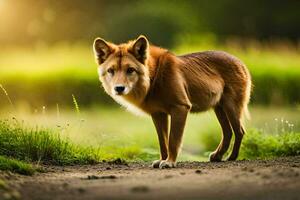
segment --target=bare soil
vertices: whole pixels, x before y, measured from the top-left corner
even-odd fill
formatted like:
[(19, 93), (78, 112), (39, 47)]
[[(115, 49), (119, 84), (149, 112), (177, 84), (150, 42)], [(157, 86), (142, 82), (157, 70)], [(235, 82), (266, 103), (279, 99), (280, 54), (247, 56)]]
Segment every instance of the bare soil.
[(268, 199), (273, 200), (300, 199), (300, 156), (294, 157), (281, 158), (273, 160), (240, 161), (230, 162), (211, 163), (207, 162), (182, 162), (174, 169), (152, 169), (149, 163), (103, 163), (95, 165), (87, 166), (53, 167), (46, 166), (47, 173), (38, 173), (33, 176), (22, 176), (8, 173), (0, 172), (0, 176), (11, 186), (10, 193), (6, 192), (0, 192), (0, 198), (11, 198), (29, 200), (65, 200), (70, 199), (74, 200), (127, 199), (208, 199), (226, 199), (230, 200), (239, 199)]

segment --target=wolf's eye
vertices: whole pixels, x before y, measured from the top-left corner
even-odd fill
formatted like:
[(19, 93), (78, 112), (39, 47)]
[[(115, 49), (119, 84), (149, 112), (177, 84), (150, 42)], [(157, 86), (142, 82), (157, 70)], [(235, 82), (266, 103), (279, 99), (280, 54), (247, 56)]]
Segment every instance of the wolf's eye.
[(114, 69), (110, 68), (106, 71), (110, 74), (113, 75), (114, 75)]
[(129, 67), (126, 72), (128, 75), (133, 74), (131, 73), (135, 72), (135, 68), (131, 67)]

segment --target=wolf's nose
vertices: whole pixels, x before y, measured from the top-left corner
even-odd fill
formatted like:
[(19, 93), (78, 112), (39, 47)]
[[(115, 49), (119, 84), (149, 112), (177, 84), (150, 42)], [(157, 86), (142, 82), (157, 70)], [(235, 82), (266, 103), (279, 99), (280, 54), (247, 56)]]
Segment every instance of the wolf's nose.
[(124, 92), (125, 88), (124, 86), (117, 86), (114, 88), (117, 93), (120, 94)]

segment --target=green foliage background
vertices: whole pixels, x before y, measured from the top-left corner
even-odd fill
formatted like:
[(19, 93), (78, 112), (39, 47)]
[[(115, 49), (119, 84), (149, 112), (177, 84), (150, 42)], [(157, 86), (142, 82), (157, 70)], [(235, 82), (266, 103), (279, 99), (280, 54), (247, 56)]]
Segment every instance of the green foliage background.
[[(40, 1), (30, 0), (23, 1), (13, 0), (5, 0), (0, 5), (0, 23), (2, 27), (0, 33), (0, 82), (9, 92), (14, 101), (28, 102), (33, 107), (62, 105), (66, 105), (72, 94), (76, 96), (81, 106), (88, 106), (96, 104), (112, 104), (111, 100), (102, 91), (96, 73), (96, 65), (92, 54), (91, 45), (95, 37), (101, 37), (116, 43), (126, 42), (142, 34), (146, 35), (152, 43), (170, 49), (174, 52), (180, 54), (211, 49), (225, 50), (241, 58), (250, 69), (253, 79), (254, 89), (252, 103), (259, 104), (298, 104), (300, 99), (300, 83), (299, 79), (300, 69), (299, 46), (300, 26), (295, 25), (300, 21), (298, 10), (300, 6), (300, 1), (287, 0), (283, 3), (277, 0), (258, 1), (218, 0), (213, 2), (202, 0), (156, 0), (152, 1), (142, 0), (90, 0), (86, 1), (76, 0), (55, 1), (51, 0)], [(0, 107), (6, 104), (0, 97)]]
[[(247, 132), (241, 151), (241, 158), (249, 159), (299, 155), (299, 145), (300, 59), (300, 39), (299, 13), (300, 1), (290, 0), (283, 2), (278, 0), (254, 1), (224, 0), (209, 1), (201, 0), (156, 0), (152, 1), (142, 0), (72, 0), (56, 1), (52, 0), (36, 1), (0, 0), (0, 83), (2, 87), (0, 91), (0, 169), (32, 174), (34, 170), (31, 166), (10, 158), (16, 158), (23, 161), (54, 164), (84, 164), (117, 158), (148, 161), (158, 158), (158, 146), (154, 128), (149, 118), (141, 119), (124, 111), (104, 92), (98, 79), (97, 69), (92, 50), (92, 43), (95, 37), (102, 37), (115, 43), (125, 42), (143, 34), (154, 44), (168, 49), (177, 54), (210, 50), (221, 50), (226, 51), (240, 58), (249, 68), (253, 81), (253, 89), (250, 110), (253, 117), (247, 129), (254, 129)], [(221, 131), (213, 112), (197, 116), (190, 116), (186, 127), (185, 144), (179, 160), (207, 160), (208, 153), (214, 150), (220, 141)], [(283, 131), (278, 131), (279, 125)], [(37, 126), (41, 128), (27, 128)]]
[(38, 43), (54, 43), (58, 41), (85, 41), (92, 42), (93, 38), (97, 36), (101, 36), (116, 42), (122, 42), (135, 37), (141, 34), (147, 35), (153, 43), (161, 45), (169, 48), (176, 46), (176, 42), (178, 35), (189, 33), (203, 34), (204, 33), (214, 33), (220, 42), (227, 38), (235, 36), (245, 38), (255, 38), (261, 40), (269, 40), (287, 38), (295, 42), (299, 39), (300, 27), (297, 25), (300, 19), (299, 13), (300, 1), (288, 0), (284, 2), (277, 0), (267, 0), (263, 1), (257, 0), (250, 1), (228, 0), (217, 0), (213, 2), (204, 0), (155, 0), (151, 1), (143, 0), (89, 0), (85, 1), (77, 0), (68, 0), (60, 1), (46, 0), (42, 1), (28, 0), (24, 1), (12, 0), (2, 2), (0, 23), (6, 29), (2, 29), (0, 33), (0, 43), (9, 45), (14, 44), (23, 44), (32, 46)]

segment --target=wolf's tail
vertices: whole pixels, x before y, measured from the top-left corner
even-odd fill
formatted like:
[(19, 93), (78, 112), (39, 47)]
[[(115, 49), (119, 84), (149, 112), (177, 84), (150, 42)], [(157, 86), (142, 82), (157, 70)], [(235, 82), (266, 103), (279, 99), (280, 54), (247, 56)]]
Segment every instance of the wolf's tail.
[[(248, 105), (250, 101), (251, 92), (253, 87), (252, 82), (250, 77), (249, 80), (246, 87), (245, 99), (244, 101), (242, 115), (243, 113), (243, 117), (244, 117), (248, 120), (252, 119), (251, 118), (251, 116), (248, 109)], [(250, 74), (248, 75), (250, 76)]]

